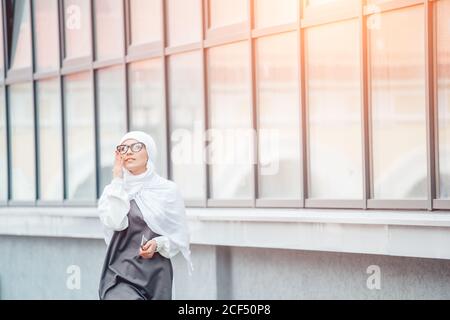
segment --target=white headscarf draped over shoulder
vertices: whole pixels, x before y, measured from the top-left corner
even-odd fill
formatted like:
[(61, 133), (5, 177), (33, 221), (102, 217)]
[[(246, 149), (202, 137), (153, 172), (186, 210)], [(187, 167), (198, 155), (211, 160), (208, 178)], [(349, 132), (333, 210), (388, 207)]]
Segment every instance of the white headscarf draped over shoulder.
[(134, 199), (142, 214), (146, 223), (152, 231), (160, 235), (168, 237), (171, 243), (175, 244), (180, 250), (187, 262), (190, 271), (193, 269), (190, 257), (189, 238), (189, 233), (185, 211), (184, 201), (176, 184), (172, 181), (166, 179), (158, 175), (155, 170), (155, 162), (157, 154), (156, 144), (151, 136), (141, 131), (132, 131), (122, 137), (120, 144), (129, 139), (133, 139), (144, 144), (148, 155), (147, 170), (143, 173), (135, 176), (123, 167), (124, 188), (128, 195), (130, 200)]

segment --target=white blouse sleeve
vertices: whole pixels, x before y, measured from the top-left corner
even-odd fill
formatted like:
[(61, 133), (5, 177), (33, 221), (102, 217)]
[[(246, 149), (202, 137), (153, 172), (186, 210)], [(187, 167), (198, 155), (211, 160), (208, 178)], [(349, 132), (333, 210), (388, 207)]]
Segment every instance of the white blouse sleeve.
[(175, 244), (170, 241), (168, 237), (164, 236), (159, 236), (154, 238), (157, 244), (157, 247), (156, 252), (158, 252), (164, 257), (169, 259), (176, 255), (179, 251), (179, 249)]
[(127, 215), (130, 209), (130, 203), (128, 197), (128, 195), (124, 189), (123, 184), (123, 178), (114, 178), (110, 184), (106, 186), (98, 203), (98, 208), (100, 220), (106, 228), (116, 231), (120, 231), (126, 229), (128, 226), (128, 219)]

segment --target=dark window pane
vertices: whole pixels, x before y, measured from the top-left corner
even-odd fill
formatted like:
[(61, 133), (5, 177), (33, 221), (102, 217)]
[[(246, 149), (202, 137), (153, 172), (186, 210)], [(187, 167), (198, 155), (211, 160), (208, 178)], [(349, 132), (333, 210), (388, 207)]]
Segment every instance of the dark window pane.
[(29, 1), (23, 0), (16, 0), (14, 3), (14, 12), (12, 30), (11, 56), (10, 61), (10, 69), (19, 69), (31, 67), (32, 58), (31, 43), (31, 37), (30, 8)]

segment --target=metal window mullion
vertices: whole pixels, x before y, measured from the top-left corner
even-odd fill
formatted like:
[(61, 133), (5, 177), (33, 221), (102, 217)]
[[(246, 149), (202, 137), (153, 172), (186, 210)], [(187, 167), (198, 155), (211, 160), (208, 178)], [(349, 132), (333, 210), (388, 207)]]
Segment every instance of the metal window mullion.
[(39, 112), (37, 102), (37, 84), (36, 80), (31, 82), (33, 110), (34, 124), (34, 137), (35, 149), (34, 147), (35, 152), (34, 156), (35, 162), (35, 202), (41, 198), (41, 183), (40, 160), (40, 134), (39, 130), (40, 126), (39, 125), (40, 121), (39, 116)]
[(9, 96), (10, 86), (5, 85), (4, 96), (5, 105), (6, 129), (6, 136), (7, 158), (7, 196), (6, 200), (8, 205), (12, 198), (12, 158), (11, 149), (12, 151), (11, 142), (11, 131), (10, 114), (9, 110), (10, 102)]
[(434, 63), (435, 57), (434, 52), (433, 29), (433, 23), (434, 19), (433, 10), (433, 4), (427, 0), (424, 0), (424, 10), (425, 36), (424, 40), (425, 62), (426, 86), (426, 119), (427, 123), (426, 127), (427, 131), (427, 176), (428, 210), (432, 212), (433, 206), (433, 201), (436, 197), (436, 171), (435, 160), (436, 154), (435, 150), (436, 146), (435, 141), (435, 113), (436, 109), (435, 100), (435, 83)]
[(66, 58), (66, 52), (65, 31), (65, 24), (66, 26), (65, 17), (65, 5), (64, 0), (59, 0), (58, 4), (59, 6), (59, 20), (60, 24), (59, 28), (60, 32), (60, 68), (62, 67)]
[(100, 150), (101, 146), (100, 135), (100, 123), (98, 106), (97, 83), (97, 74), (93, 66), (93, 62), (96, 56), (95, 43), (97, 41), (95, 33), (96, 32), (95, 21), (94, 2), (91, 0), (88, 7), (91, 26), (89, 31), (90, 35), (90, 43), (91, 47), (90, 54), (90, 70), (89, 70), (92, 92), (92, 104), (94, 119), (93, 118), (94, 128), (94, 136), (95, 164), (94, 168), (95, 172), (95, 190), (96, 194), (95, 198), (98, 199), (100, 196), (100, 188), (101, 160), (100, 156), (101, 154)]
[[(171, 139), (170, 141), (171, 133), (169, 105), (169, 90), (168, 61), (167, 63), (168, 58), (164, 53), (161, 58), (162, 59), (163, 79), (162, 78), (163, 86), (163, 90), (164, 98), (162, 99), (164, 104), (164, 114), (165, 136), (166, 156), (165, 167), (167, 179), (172, 179), (171, 160)], [(161, 39), (164, 49), (167, 45), (168, 31), (167, 21), (166, 23), (167, 7), (165, 1), (160, 0), (161, 6)]]
[(126, 132), (130, 131), (130, 105), (129, 100), (130, 102), (129, 82), (128, 71), (128, 65), (125, 58), (127, 54), (128, 46), (128, 41), (127, 43), (128, 35), (128, 23), (129, 19), (128, 12), (129, 14), (128, 5), (128, 0), (122, 0), (122, 11), (123, 37), (122, 42), (123, 40), (123, 48), (122, 55), (123, 59), (122, 63), (124, 75), (125, 104), (126, 112)]
[(100, 183), (101, 159), (101, 155), (100, 148), (101, 150), (100, 131), (100, 126), (99, 107), (97, 90), (98, 72), (92, 69), (89, 73), (90, 73), (90, 79), (92, 86), (92, 105), (94, 117), (94, 136), (95, 160), (95, 181), (96, 199), (100, 198)]
[(367, 18), (364, 14), (364, 5), (361, 4), (359, 19), (359, 40), (360, 44), (359, 48), (360, 62), (360, 75), (361, 115), (362, 124), (361, 122), (362, 136), (362, 180), (363, 200), (363, 209), (367, 209), (367, 201), (370, 196), (370, 154), (369, 147), (370, 149), (369, 134), (369, 123), (368, 116), (369, 108), (368, 106), (369, 100), (368, 91), (369, 93), (368, 78), (368, 61), (367, 57), (368, 52), (367, 50), (368, 46), (367, 29), (366, 30), (367, 22)]
[(300, 67), (301, 76), (300, 74), (301, 82), (300, 86), (301, 94), (301, 115), (302, 113), (301, 122), (302, 154), (302, 163), (303, 185), (303, 207), (306, 207), (307, 200), (309, 196), (310, 182), (309, 176), (310, 163), (309, 154), (310, 156), (309, 147), (309, 126), (308, 122), (309, 114), (309, 108), (307, 88), (307, 79), (308, 75), (307, 68), (307, 59), (306, 54), (307, 46), (306, 31), (307, 27), (301, 26), (299, 35), (301, 46), (300, 57), (300, 61), (301, 69)]
[(256, 200), (258, 197), (259, 189), (258, 185), (259, 181), (258, 172), (258, 152), (259, 148), (258, 143), (259, 139), (258, 134), (258, 120), (256, 84), (256, 57), (255, 40), (252, 39), (251, 31), (254, 24), (254, 18), (253, 14), (254, 10), (254, 0), (247, 0), (248, 16), (247, 15), (248, 23), (248, 39), (247, 39), (249, 50), (250, 93), (251, 112), (252, 122), (252, 137), (251, 141), (252, 155), (251, 164), (253, 177), (252, 182), (252, 195), (253, 207), (256, 207)]
[[(40, 122), (39, 111), (37, 103), (37, 81), (31, 80), (32, 88), (32, 99), (34, 115), (34, 125), (35, 161), (35, 197), (36, 203), (41, 197), (41, 184), (40, 151), (40, 134), (39, 130), (40, 126)], [(36, 51), (35, 47), (36, 43), (35, 34), (35, 28), (34, 9), (33, 0), (29, 0), (30, 13), (31, 51), (32, 59), (31, 63), (32, 75), (36, 70)]]
[(58, 19), (59, 27), (58, 25), (59, 35), (58, 39), (59, 43), (59, 74), (58, 78), (59, 90), (59, 95), (61, 115), (61, 131), (62, 137), (61, 141), (62, 143), (61, 147), (62, 153), (62, 170), (63, 188), (62, 192), (63, 202), (67, 200), (68, 194), (68, 166), (67, 143), (67, 134), (65, 110), (65, 102), (64, 77), (61, 71), (63, 65), (63, 61), (65, 57), (65, 37), (64, 30), (65, 26), (64, 15), (64, 0), (60, 0), (57, 2), (58, 6)]
[[(365, 144), (366, 142), (366, 161), (365, 159), (366, 168), (365, 175), (366, 179), (366, 183), (365, 185), (367, 189), (365, 194), (366, 198), (366, 207), (369, 208), (369, 201), (373, 200), (374, 196), (374, 177), (373, 166), (374, 168), (373, 159), (373, 147), (372, 114), (372, 83), (371, 60), (371, 31), (364, 27), (365, 33), (365, 50), (366, 70), (365, 68), (366, 76), (366, 103), (365, 110), (366, 114), (364, 119), (366, 127), (365, 129), (366, 139)], [(366, 20), (370, 16), (365, 16)]]
[(210, 155), (208, 151), (208, 138), (207, 134), (211, 127), (210, 114), (210, 106), (209, 77), (209, 71), (208, 67), (209, 59), (209, 48), (206, 47), (205, 44), (207, 33), (209, 26), (209, 0), (203, 0), (202, 2), (203, 6), (202, 11), (203, 14), (202, 19), (203, 24), (202, 41), (202, 50), (203, 54), (202, 58), (204, 79), (203, 78), (204, 88), (205, 114), (204, 113), (205, 139), (204, 143), (205, 153), (205, 173), (206, 171), (205, 180), (206, 185), (205, 204), (206, 207), (210, 207), (209, 203), (212, 198), (211, 174)]
[(306, 146), (305, 116), (306, 108), (306, 93), (305, 80), (304, 37), (304, 32), (301, 25), (303, 8), (303, 2), (301, 2), (298, 7), (297, 36), (298, 45), (297, 46), (298, 54), (298, 78), (299, 120), (299, 128), (300, 158), (300, 178), (299, 176), (301, 187), (300, 204), (303, 209), (305, 207), (307, 194), (307, 175)]
[[(207, 12), (206, 13), (207, 3), (206, 5), (207, 0), (200, 0), (200, 5), (202, 26), (201, 35), (202, 33), (201, 48), (201, 59), (202, 67), (201, 65), (202, 79), (203, 105), (203, 110), (204, 132), (203, 137), (206, 137), (206, 133), (209, 127), (208, 100), (207, 65), (207, 56), (206, 49), (204, 44), (205, 36), (207, 28), (206, 24)], [(208, 164), (209, 160), (207, 152), (207, 142), (205, 138), (203, 142), (202, 155), (204, 178), (204, 188), (205, 186), (203, 197), (203, 207), (207, 207), (208, 200), (210, 197), (210, 189), (209, 185), (210, 181), (209, 172), (209, 168)]]

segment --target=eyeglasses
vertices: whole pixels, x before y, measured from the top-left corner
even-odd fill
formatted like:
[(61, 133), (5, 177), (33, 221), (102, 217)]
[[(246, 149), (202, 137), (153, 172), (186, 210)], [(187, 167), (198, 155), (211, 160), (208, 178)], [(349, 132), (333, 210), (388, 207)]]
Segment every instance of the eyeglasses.
[(117, 151), (121, 154), (126, 154), (130, 148), (133, 153), (137, 153), (137, 152), (141, 151), (144, 146), (144, 144), (140, 142), (136, 142), (138, 143), (134, 143), (128, 146), (129, 145), (119, 145), (116, 147)]

